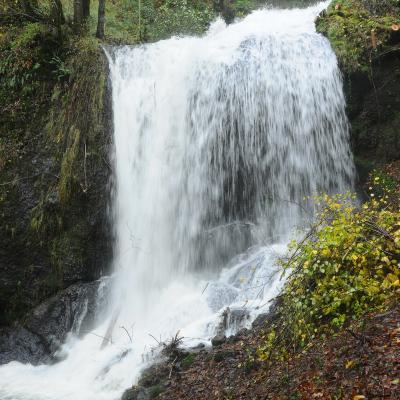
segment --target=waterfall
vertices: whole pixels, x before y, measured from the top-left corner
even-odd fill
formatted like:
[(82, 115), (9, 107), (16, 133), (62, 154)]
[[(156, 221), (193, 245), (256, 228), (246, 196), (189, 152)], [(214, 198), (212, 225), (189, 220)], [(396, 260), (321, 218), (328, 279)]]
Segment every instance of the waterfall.
[[(307, 198), (318, 192), (343, 192), (351, 188), (354, 170), (350, 149), (341, 78), (336, 59), (327, 40), (315, 32), (314, 19), (328, 2), (307, 8), (287, 10), (263, 9), (228, 27), (218, 19), (203, 37), (174, 38), (146, 45), (110, 49), (108, 53), (113, 91), (115, 166), (114, 224), (115, 232), (114, 286), (110, 309), (102, 323), (82, 339), (71, 337), (59, 352), (63, 360), (56, 364), (35, 367), (14, 362), (0, 368), (0, 399), (27, 400), (66, 399), (81, 400), (118, 399), (126, 388), (134, 383), (157, 343), (153, 338), (165, 340), (180, 332), (187, 346), (209, 341), (221, 327), (220, 314), (229, 306), (227, 321), (233, 321), (231, 326), (221, 326), (228, 334), (249, 323), (258, 312), (268, 310), (268, 302), (282, 286), (274, 260), (285, 252), (287, 242), (297, 228), (306, 227), (312, 217), (312, 208)], [(111, 320), (116, 320), (110, 344), (100, 351), (100, 345)]]

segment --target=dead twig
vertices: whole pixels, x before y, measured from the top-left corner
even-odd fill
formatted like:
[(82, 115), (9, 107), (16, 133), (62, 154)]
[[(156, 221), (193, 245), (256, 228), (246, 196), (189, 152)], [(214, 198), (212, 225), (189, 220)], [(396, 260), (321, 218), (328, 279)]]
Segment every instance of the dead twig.
[(177, 361), (178, 356), (177, 355), (171, 364), (170, 371), (169, 370), (169, 375), (168, 379), (171, 379), (172, 372), (175, 365), (176, 359)]
[(207, 282), (207, 283), (202, 291), (201, 295), (202, 293), (203, 295), (205, 291), (209, 285), (209, 282)]
[(120, 326), (120, 329), (123, 329), (125, 331), (129, 338), (131, 343), (133, 343), (132, 337), (129, 333), (127, 329), (123, 326)]

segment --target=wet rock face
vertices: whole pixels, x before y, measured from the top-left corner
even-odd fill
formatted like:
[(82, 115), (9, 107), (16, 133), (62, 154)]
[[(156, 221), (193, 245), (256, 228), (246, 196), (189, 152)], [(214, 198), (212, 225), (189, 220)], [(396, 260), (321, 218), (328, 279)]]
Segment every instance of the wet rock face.
[[(27, 315), (25, 319), (14, 327), (0, 330), (0, 364), (16, 361), (35, 364), (52, 362), (57, 361), (57, 352), (70, 332), (77, 335), (83, 335), (88, 332), (89, 328), (95, 321), (96, 310), (103, 307), (105, 303), (110, 282), (104, 281), (96, 281), (90, 283), (73, 285), (40, 305)], [(98, 291), (101, 284), (102, 290)]]
[[(86, 44), (75, 50), (71, 60), (65, 60), (74, 72), (67, 86), (48, 81), (45, 75), (42, 91), (46, 94), (45, 99), (39, 99), (39, 95), (31, 99), (34, 112), (27, 118), (21, 115), (10, 121), (6, 118), (0, 126), (0, 318), (0, 327), (9, 326), (31, 309), (60, 291), (76, 283), (94, 281), (108, 272), (112, 255), (113, 236), (108, 211), (110, 203), (111, 183), (112, 130), (111, 85), (107, 78), (107, 62), (98, 44)], [(2, 146), (4, 142), (9, 148), (7, 162), (3, 163)]]
[(373, 77), (360, 74), (345, 75), (345, 90), (348, 107), (348, 114), (351, 124), (351, 140), (355, 156), (360, 159), (372, 163), (384, 163), (399, 159), (400, 152), (400, 136), (399, 132), (400, 116), (400, 56), (389, 55), (379, 60), (373, 67)]
[(211, 342), (213, 347), (217, 347), (222, 345), (227, 339), (226, 335), (234, 335), (238, 332), (245, 327), (250, 317), (248, 309), (243, 308), (233, 308), (227, 307), (221, 314), (219, 323), (216, 328), (215, 336), (212, 338)]
[(316, 20), (317, 31), (325, 35), (331, 43), (332, 47), (336, 54), (343, 74), (344, 88), (347, 105), (347, 113), (351, 126), (351, 142), (361, 185), (365, 182), (368, 172), (374, 167), (400, 159), (400, 136), (399, 132), (400, 116), (400, 54), (398, 50), (400, 42), (400, 32), (398, 28), (398, 17), (400, 8), (398, 2), (362, 0), (354, 0), (346, 2), (335, 0)]

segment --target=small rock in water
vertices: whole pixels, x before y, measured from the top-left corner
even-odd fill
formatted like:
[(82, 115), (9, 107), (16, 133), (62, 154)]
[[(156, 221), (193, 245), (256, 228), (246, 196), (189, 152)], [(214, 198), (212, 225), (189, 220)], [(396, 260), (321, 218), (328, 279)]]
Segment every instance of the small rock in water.
[(197, 353), (204, 349), (206, 348), (204, 347), (206, 347), (204, 343), (200, 343), (195, 346), (189, 348), (189, 352), (193, 353)]
[(218, 335), (213, 338), (212, 338), (211, 342), (213, 347), (216, 347), (222, 345), (226, 340), (226, 336), (224, 335)]

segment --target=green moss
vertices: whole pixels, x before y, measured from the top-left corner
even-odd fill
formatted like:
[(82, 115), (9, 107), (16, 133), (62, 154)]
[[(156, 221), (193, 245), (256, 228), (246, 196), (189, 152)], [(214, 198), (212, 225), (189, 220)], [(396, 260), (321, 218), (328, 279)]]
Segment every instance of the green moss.
[(181, 364), (183, 369), (187, 369), (188, 368), (192, 365), (196, 358), (196, 355), (194, 353), (190, 353), (182, 360)]
[(57, 155), (61, 166), (59, 178), (59, 193), (61, 205), (66, 205), (71, 197), (81, 194), (86, 193), (90, 185), (88, 178), (88, 169), (101, 162), (97, 147), (101, 141), (99, 136), (103, 133), (102, 119), (104, 104), (104, 90), (106, 81), (105, 72), (105, 60), (97, 40), (86, 37), (80, 40), (71, 51), (72, 56), (65, 61), (65, 67), (70, 73), (68, 82), (60, 82), (54, 89), (52, 97), (52, 105), (46, 130), (49, 137), (54, 142), (54, 147), (59, 149)]
[(85, 250), (81, 243), (82, 239), (87, 235), (87, 229), (84, 221), (69, 227), (69, 229), (64, 229), (55, 239), (51, 241), (51, 245), (50, 252), (53, 270), (55, 272), (51, 278), (56, 280), (57, 286), (62, 286), (63, 280), (65, 278), (65, 274), (69, 273), (68, 268), (73, 265), (74, 267), (84, 270), (85, 254)]
[(24, 50), (28, 47), (32, 46), (38, 37), (44, 34), (45, 30), (44, 26), (39, 23), (28, 23), (23, 26), (20, 30), (19, 34), (10, 42), (11, 49), (15, 51), (19, 49)]
[(62, 228), (62, 219), (57, 210), (54, 203), (58, 201), (58, 196), (56, 196), (57, 188), (50, 186), (46, 193), (42, 193), (38, 204), (31, 210), (30, 217), (30, 227), (33, 233), (42, 239), (39, 244), (43, 247), (45, 245), (44, 241), (46, 237), (52, 237), (58, 233)]
[(165, 390), (165, 388), (161, 385), (154, 385), (148, 389), (149, 397), (151, 399), (157, 398), (159, 394), (163, 393)]
[(66, 204), (70, 198), (75, 178), (74, 171), (74, 166), (76, 162), (77, 162), (81, 135), (79, 129), (74, 129), (69, 136), (70, 143), (68, 144), (62, 160), (61, 167), (59, 183), (59, 192), (61, 204)]
[[(54, 236), (48, 243), (51, 261), (55, 274), (47, 283), (60, 285), (64, 276), (68, 273), (68, 265), (83, 271), (87, 256), (84, 244), (88, 236), (87, 221), (78, 214), (84, 212), (83, 205), (91, 188), (90, 177), (100, 168), (105, 167), (102, 157), (102, 152), (99, 148), (104, 142), (103, 112), (104, 108), (104, 93), (106, 81), (105, 68), (105, 57), (96, 39), (88, 37), (83, 37), (70, 49), (70, 55), (65, 61), (65, 67), (71, 72), (67, 82), (61, 81), (55, 86), (51, 100), (50, 114), (46, 128), (47, 134), (55, 151), (55, 160), (60, 166), (57, 186), (59, 205), (56, 209), (49, 207), (41, 207), (41, 219), (46, 221), (46, 226), (58, 227)], [(43, 236), (48, 236), (48, 230)], [(47, 196), (52, 194), (50, 190)]]
[(97, 227), (89, 226), (88, 218), (98, 224), (87, 204), (100, 204), (103, 193), (94, 196), (93, 187), (100, 191), (100, 186), (107, 181), (106, 166), (103, 159), (106, 155), (107, 131), (104, 127), (104, 108), (106, 77), (105, 58), (97, 40), (93, 38), (72, 36), (65, 31), (63, 43), (58, 42), (47, 28), (38, 24), (25, 23), (14, 26), (0, 27), (0, 107), (3, 111), (0, 116), (0, 240), (7, 251), (2, 256), (0, 263), (12, 266), (6, 279), (21, 282), (17, 290), (12, 291), (12, 297), (7, 288), (1, 288), (0, 304), (8, 313), (0, 318), (0, 324), (10, 323), (43, 299), (77, 280), (92, 279), (95, 273), (90, 253), (95, 245), (89, 242), (90, 236)]
[(352, 72), (357, 71), (368, 72), (372, 62), (382, 54), (388, 51), (392, 48), (392, 44), (391, 40), (396, 33), (392, 28), (392, 25), (396, 25), (400, 23), (400, 6), (397, 2), (393, 2), (392, 6), (384, 10), (384, 14), (376, 14), (365, 5), (373, 1), (351, 0), (335, 0), (331, 4), (319, 17), (316, 22), (317, 31), (328, 37), (341, 65), (346, 72)]

